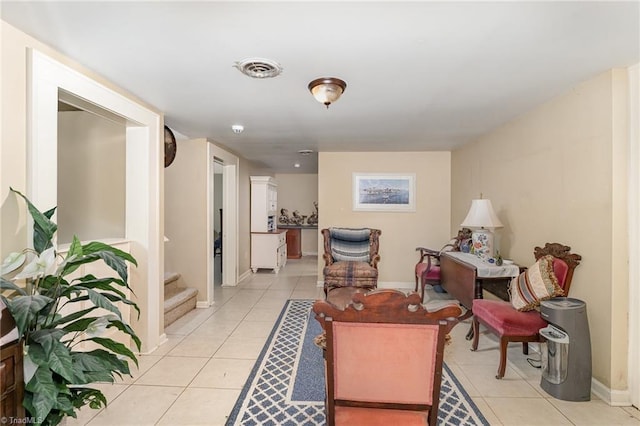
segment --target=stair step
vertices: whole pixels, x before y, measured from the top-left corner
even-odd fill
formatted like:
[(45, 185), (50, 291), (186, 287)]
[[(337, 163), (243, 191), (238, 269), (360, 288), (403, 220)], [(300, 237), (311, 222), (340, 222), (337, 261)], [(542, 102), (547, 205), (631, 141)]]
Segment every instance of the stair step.
[(165, 299), (167, 298), (166, 294), (168, 291), (172, 291), (180, 287), (181, 277), (180, 273), (170, 272), (165, 272), (164, 277), (164, 285)]
[(198, 290), (193, 288), (176, 288), (167, 290), (165, 287), (164, 316), (164, 323), (165, 327), (169, 325), (188, 312), (196, 308)]

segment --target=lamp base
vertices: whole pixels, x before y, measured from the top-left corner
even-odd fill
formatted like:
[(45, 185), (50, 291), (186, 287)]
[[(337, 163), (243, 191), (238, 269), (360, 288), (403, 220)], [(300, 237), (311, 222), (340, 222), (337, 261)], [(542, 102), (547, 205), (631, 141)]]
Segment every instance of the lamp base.
[(484, 260), (487, 260), (494, 257), (494, 238), (493, 234), (490, 230), (486, 229), (478, 229), (473, 231), (472, 236), (472, 245), (474, 254)]

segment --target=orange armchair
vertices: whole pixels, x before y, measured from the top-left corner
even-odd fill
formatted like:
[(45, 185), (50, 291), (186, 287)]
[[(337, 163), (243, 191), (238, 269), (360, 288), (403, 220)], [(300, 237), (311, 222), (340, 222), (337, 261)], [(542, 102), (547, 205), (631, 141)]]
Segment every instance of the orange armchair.
[[(501, 379), (505, 375), (507, 356), (507, 347), (509, 342), (523, 342), (523, 354), (528, 354), (528, 342), (542, 342), (543, 338), (539, 334), (539, 330), (547, 326), (547, 322), (542, 319), (538, 310), (522, 311), (517, 310), (512, 306), (511, 302), (482, 299), (474, 299), (472, 308), (473, 314), (473, 334), (472, 351), (477, 350), (479, 339), (479, 325), (483, 324), (488, 331), (500, 338), (500, 361), (496, 378)], [(570, 247), (555, 243), (546, 243), (544, 248), (536, 247), (534, 253), (536, 261), (548, 255), (553, 256), (552, 268), (558, 284), (566, 297), (568, 294), (575, 268), (579, 265), (581, 259), (580, 255), (570, 253)]]
[(460, 306), (453, 305), (434, 312), (427, 312), (422, 305), (419, 295), (414, 292), (407, 296), (402, 292), (390, 289), (380, 289), (365, 293), (354, 293), (352, 302), (343, 310), (326, 301), (316, 301), (313, 307), (316, 317), (326, 330), (326, 372), (327, 384), (326, 415), (327, 425), (436, 425), (438, 413), (445, 335), (451, 324), (455, 324), (461, 313)]

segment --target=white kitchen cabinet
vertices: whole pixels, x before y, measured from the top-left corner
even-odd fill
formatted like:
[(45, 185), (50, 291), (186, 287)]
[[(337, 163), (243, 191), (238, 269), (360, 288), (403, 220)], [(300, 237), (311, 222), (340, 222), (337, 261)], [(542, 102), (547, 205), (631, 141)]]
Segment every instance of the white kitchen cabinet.
[(285, 265), (287, 257), (286, 236), (286, 230), (280, 230), (276, 228), (277, 206), (277, 184), (271, 176), (251, 176), (251, 269), (255, 274), (259, 268), (273, 269), (277, 273)]
[(251, 233), (251, 269), (255, 274), (259, 268), (273, 269), (276, 274), (286, 263), (287, 259), (286, 230), (279, 230), (273, 232)]
[(277, 185), (274, 179), (269, 176), (251, 176), (251, 232), (268, 232), (276, 229), (277, 206)]

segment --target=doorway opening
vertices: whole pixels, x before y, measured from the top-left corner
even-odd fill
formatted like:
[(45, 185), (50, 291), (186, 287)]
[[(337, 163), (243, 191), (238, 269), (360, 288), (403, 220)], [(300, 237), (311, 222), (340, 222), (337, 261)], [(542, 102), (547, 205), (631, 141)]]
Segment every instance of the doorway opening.
[(214, 218), (213, 222), (214, 254), (214, 294), (216, 289), (221, 287), (223, 280), (223, 259), (224, 223), (223, 217), (224, 177), (223, 171), (224, 169), (223, 162), (218, 158), (214, 157), (213, 206)]

